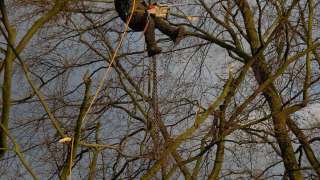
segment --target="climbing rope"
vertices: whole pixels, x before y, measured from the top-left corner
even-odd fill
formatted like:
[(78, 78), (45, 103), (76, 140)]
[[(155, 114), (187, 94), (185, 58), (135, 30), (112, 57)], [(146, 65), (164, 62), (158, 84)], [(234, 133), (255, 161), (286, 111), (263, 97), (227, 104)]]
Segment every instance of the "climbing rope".
[(156, 124), (158, 128), (159, 127), (160, 115), (158, 97), (158, 87), (157, 70), (157, 63), (156, 56), (154, 56), (153, 55), (151, 64), (152, 68), (152, 77), (153, 83), (152, 96), (152, 100), (154, 120), (155, 126)]
[(133, 16), (134, 11), (135, 13), (136, 4), (136, 0), (133, 0), (133, 7), (130, 13), (130, 15), (125, 25), (125, 29), (121, 36), (119, 43), (118, 43), (114, 52), (111, 59), (111, 62), (110, 62), (108, 67), (99, 83), (99, 85), (90, 103), (88, 108), (83, 117), (83, 121), (84, 121), (87, 115), (90, 111), (92, 107), (92, 106), (96, 99), (98, 95), (101, 90), (103, 85), (109, 74), (111, 70), (111, 68), (115, 61), (119, 50), (127, 34), (129, 28), (129, 24)]
[[(117, 45), (115, 50), (113, 54), (110, 62), (108, 66), (108, 67), (103, 75), (103, 76), (100, 81), (97, 89), (90, 103), (88, 108), (84, 114), (82, 121), (84, 122), (87, 115), (90, 111), (92, 107), (93, 104), (97, 98), (98, 95), (101, 90), (103, 85), (109, 74), (111, 70), (111, 68), (115, 61), (119, 50), (127, 34), (129, 28), (129, 24), (133, 16), (135, 9), (136, 0), (133, 0), (133, 7), (130, 13), (130, 15), (125, 25), (125, 29), (121, 36), (119, 43)], [(73, 146), (74, 142), (73, 137), (71, 143), (70, 161), (68, 162), (69, 164), (69, 176), (70, 180), (71, 180), (72, 174), (72, 162), (73, 164), (72, 158), (73, 154), (72, 153), (74, 147)]]
[[(160, 120), (160, 115), (158, 96), (158, 88), (157, 69), (157, 61), (156, 56), (152, 56), (151, 64), (150, 66), (152, 74), (151, 73), (152, 83), (152, 107), (153, 117), (149, 119), (153, 122), (151, 125), (157, 138), (160, 138), (160, 125), (161, 127)], [(159, 158), (160, 149), (161, 149), (160, 139), (155, 139), (154, 150), (154, 154), (156, 159)]]

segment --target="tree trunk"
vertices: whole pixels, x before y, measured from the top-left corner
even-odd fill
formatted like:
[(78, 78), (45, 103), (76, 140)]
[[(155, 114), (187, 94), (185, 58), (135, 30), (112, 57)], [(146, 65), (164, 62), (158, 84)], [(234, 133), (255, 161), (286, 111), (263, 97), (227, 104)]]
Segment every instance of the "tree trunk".
[[(286, 122), (288, 117), (282, 110), (282, 101), (279, 95), (277, 90), (273, 84), (272, 84), (262, 92), (267, 101), (269, 105), (272, 115), (275, 137), (280, 148), (283, 161), (285, 167), (288, 175), (290, 179), (294, 180), (298, 180), (303, 179), (303, 177), (299, 169), (298, 163), (297, 163), (296, 159), (292, 145), (286, 126)], [(257, 63), (253, 65), (253, 69), (255, 77), (259, 84), (261, 84), (269, 78), (269, 72), (267, 72), (267, 67), (264, 63), (264, 58), (260, 58), (262, 59), (257, 59)]]

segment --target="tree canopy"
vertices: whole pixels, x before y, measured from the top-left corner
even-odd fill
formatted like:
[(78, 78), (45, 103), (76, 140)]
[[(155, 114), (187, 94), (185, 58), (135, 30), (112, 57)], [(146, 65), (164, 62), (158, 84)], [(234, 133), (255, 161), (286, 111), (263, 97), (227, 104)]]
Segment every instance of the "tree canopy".
[(186, 30), (184, 39), (177, 45), (173, 44), (167, 36), (157, 32), (157, 43), (162, 49), (162, 54), (149, 58), (142, 32), (134, 32), (121, 20), (115, 10), (113, 0), (0, 0), (1, 15), (0, 34), (1, 107), (0, 126), (0, 179), (7, 179), (162, 179), (319, 179), (320, 175), (320, 118), (319, 114), (320, 82), (320, 2), (313, 0), (234, 0), (172, 0), (160, 1), (170, 6), (169, 22), (173, 25), (183, 26)]

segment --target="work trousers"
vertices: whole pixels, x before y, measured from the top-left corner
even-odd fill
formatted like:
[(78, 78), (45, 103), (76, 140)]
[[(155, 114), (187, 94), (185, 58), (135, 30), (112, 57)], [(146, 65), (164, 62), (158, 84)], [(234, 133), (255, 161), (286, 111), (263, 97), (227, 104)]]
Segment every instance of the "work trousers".
[(134, 13), (130, 21), (129, 26), (129, 27), (135, 31), (144, 31), (145, 39), (147, 46), (147, 48), (150, 47), (156, 46), (155, 33), (155, 28), (159, 29), (160, 31), (168, 36), (173, 40), (174, 40), (177, 35), (178, 31), (178, 28), (169, 24), (165, 19), (157, 17), (151, 16), (153, 15), (148, 15), (146, 8), (143, 4), (140, 3), (136, 5), (136, 8)]

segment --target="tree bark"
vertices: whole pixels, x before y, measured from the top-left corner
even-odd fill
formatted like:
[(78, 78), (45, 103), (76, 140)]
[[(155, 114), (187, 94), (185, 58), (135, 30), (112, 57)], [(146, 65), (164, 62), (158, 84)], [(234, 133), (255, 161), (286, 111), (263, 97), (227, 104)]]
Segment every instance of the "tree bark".
[[(263, 91), (263, 95), (266, 99), (269, 105), (270, 109), (272, 113), (272, 117), (274, 128), (275, 137), (280, 148), (283, 161), (285, 167), (288, 175), (290, 179), (294, 180), (298, 180), (303, 179), (303, 177), (299, 169), (298, 163), (297, 163), (296, 159), (292, 145), (286, 126), (287, 120), (289, 116), (282, 111), (282, 101), (280, 96), (275, 86), (272, 84)], [(264, 62), (263, 58), (257, 60), (257, 63), (252, 66), (255, 77), (259, 84), (263, 84), (269, 77), (269, 72), (267, 72), (267, 67)]]

